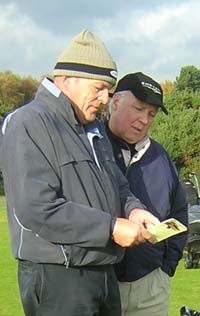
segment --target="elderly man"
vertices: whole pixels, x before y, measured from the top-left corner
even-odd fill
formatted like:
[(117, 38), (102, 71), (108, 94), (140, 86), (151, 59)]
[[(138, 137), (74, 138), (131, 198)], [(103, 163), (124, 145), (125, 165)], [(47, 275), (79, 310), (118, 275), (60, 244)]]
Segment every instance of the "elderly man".
[(8, 216), (11, 234), (13, 254), (18, 260), (19, 285), (25, 316), (41, 315), (46, 316), (67, 316), (120, 315), (120, 301), (117, 281), (112, 266), (123, 257), (123, 247), (131, 246), (151, 239), (146, 227), (160, 221), (143, 209), (143, 205), (129, 190), (127, 181), (114, 162), (110, 144), (100, 124), (94, 120), (101, 103), (108, 103), (108, 91), (116, 83), (116, 66), (101, 40), (87, 29), (74, 37), (58, 59), (53, 72), (54, 82), (46, 78), (42, 82), (33, 101), (7, 116), (1, 130), (1, 161), (8, 207)]
[[(163, 104), (163, 94), (161, 86), (154, 80), (145, 74), (139, 72), (128, 74), (123, 77), (118, 83), (110, 103), (111, 109), (111, 115), (107, 127), (107, 132), (113, 148), (115, 158), (118, 165), (127, 178), (129, 182), (131, 190), (147, 207), (150, 211), (162, 221), (168, 218), (174, 217), (187, 226), (187, 204), (184, 193), (179, 181), (178, 176), (173, 164), (164, 148), (154, 140), (149, 138), (147, 134), (160, 108), (167, 115), (167, 110)], [(122, 262), (116, 266), (116, 271), (120, 286), (120, 290), (122, 303), (123, 316), (144, 316), (148, 315), (159, 316), (163, 316), (168, 315), (169, 296), (170, 288), (170, 278), (174, 273), (182, 254), (186, 239), (186, 234), (181, 234), (162, 242), (154, 245), (149, 243), (142, 244), (132, 248), (128, 248), (125, 256)]]

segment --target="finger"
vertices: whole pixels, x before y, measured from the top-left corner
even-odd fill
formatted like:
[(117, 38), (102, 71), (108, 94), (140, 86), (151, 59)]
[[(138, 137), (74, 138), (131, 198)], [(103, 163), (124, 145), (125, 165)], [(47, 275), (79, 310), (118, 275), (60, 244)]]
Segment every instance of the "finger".
[(143, 229), (143, 237), (144, 237), (146, 241), (153, 243), (155, 243), (156, 240), (155, 239), (153, 236), (154, 235), (152, 235), (145, 229)]

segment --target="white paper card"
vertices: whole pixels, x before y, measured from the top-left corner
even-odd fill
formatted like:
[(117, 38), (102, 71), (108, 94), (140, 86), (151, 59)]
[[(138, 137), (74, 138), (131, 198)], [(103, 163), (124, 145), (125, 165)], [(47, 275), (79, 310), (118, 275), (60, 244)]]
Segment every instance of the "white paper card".
[(187, 227), (174, 218), (170, 218), (158, 224), (159, 225), (151, 226), (151, 227), (147, 229), (152, 235), (152, 236), (156, 243), (175, 235), (185, 231), (187, 231)]

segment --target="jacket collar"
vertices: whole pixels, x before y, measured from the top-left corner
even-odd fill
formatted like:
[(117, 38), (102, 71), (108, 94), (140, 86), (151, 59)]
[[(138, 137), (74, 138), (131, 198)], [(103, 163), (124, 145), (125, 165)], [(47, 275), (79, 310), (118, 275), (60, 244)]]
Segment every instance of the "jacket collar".
[[(36, 95), (36, 99), (41, 94), (43, 98), (43, 101), (48, 108), (55, 113), (59, 113), (62, 117), (65, 122), (70, 125), (72, 129), (74, 129), (79, 136), (79, 140), (82, 141), (87, 149), (91, 154), (92, 147), (90, 145), (94, 136), (98, 136), (99, 138), (103, 137), (99, 131), (99, 127), (96, 120), (88, 124), (84, 125), (79, 121), (72, 106), (69, 98), (65, 95), (62, 92), (49, 78), (45, 78), (42, 82), (38, 90)], [(46, 104), (45, 102), (46, 99)]]
[[(45, 105), (49, 108), (55, 113), (59, 112), (64, 119), (66, 121), (71, 125), (74, 127), (81, 127), (82, 125), (77, 118), (74, 111), (69, 98), (65, 95), (62, 92), (58, 87), (56, 87), (52, 80), (48, 78), (45, 78), (40, 85), (36, 94), (36, 100), (42, 93), (43, 97), (43, 102), (45, 102), (45, 96), (47, 96)], [(52, 101), (50, 103), (49, 97), (51, 96)]]
[(134, 156), (132, 157), (131, 162), (132, 163), (136, 162), (136, 161), (140, 160), (150, 146), (151, 142), (150, 138), (147, 136), (142, 139), (144, 140), (142, 140), (135, 145), (135, 148), (136, 152)]

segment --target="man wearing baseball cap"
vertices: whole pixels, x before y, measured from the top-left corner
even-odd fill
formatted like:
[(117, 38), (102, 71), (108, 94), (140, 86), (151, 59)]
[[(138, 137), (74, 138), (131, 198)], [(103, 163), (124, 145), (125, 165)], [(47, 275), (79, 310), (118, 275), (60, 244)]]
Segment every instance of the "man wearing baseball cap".
[(57, 60), (53, 73), (53, 80), (45, 78), (42, 82), (33, 101), (12, 113), (5, 119), (1, 132), (2, 145), (1, 161), (8, 207), (8, 215), (11, 234), (13, 256), (18, 259), (19, 287), (25, 315), (30, 316), (42, 315), (47, 316), (87, 316), (121, 316), (118, 285), (112, 265), (122, 259), (124, 252), (123, 248), (150, 240), (150, 236), (145, 225), (159, 223), (158, 219), (144, 209), (143, 204), (130, 192), (127, 181), (114, 162), (110, 144), (102, 127), (95, 119), (97, 111), (102, 103), (107, 105), (109, 89), (116, 83), (117, 70), (115, 63), (101, 40), (94, 33), (84, 29), (80, 34), (76, 35)]
[[(174, 217), (187, 226), (187, 202), (176, 171), (173, 163), (164, 148), (154, 140), (148, 137), (148, 132), (159, 110), (168, 115), (167, 109), (163, 103), (163, 92), (160, 84), (148, 76), (140, 72), (127, 74), (119, 81), (110, 102), (111, 113), (110, 118), (106, 125), (107, 133), (112, 144), (115, 158), (118, 165), (127, 178), (129, 182), (131, 190), (147, 207), (150, 211), (162, 221), (168, 218)], [(165, 241), (155, 244), (145, 243), (126, 250), (125, 256), (121, 263), (116, 265), (116, 273), (119, 281), (123, 316), (144, 316), (148, 315), (159, 316), (168, 316), (170, 285), (170, 277), (174, 275), (176, 267), (181, 257), (186, 240), (186, 234), (180, 234)]]

